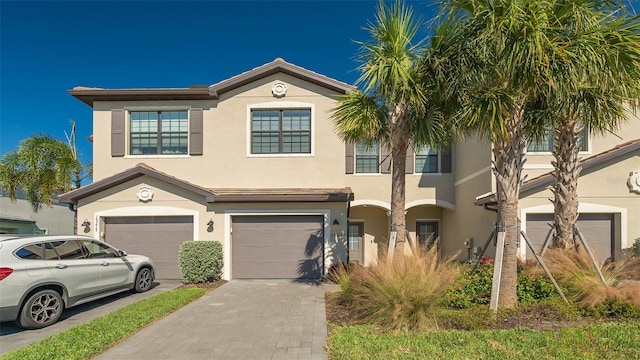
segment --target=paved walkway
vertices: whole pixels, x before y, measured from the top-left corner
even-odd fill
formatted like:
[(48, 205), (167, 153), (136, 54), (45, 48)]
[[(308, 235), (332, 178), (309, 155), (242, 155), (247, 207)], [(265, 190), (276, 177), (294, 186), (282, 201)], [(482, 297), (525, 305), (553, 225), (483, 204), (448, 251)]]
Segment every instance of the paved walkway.
[(322, 285), (281, 280), (233, 280), (145, 329), (97, 357), (98, 360), (120, 360), (124, 359), (147, 360), (174, 359), (249, 359), (253, 360), (268, 359), (327, 359), (325, 345), (327, 333), (324, 295), (326, 288)]
[(0, 355), (14, 349), (20, 348), (32, 342), (40, 340), (76, 325), (110, 313), (122, 307), (165, 291), (178, 287), (182, 283), (178, 280), (159, 280), (153, 283), (153, 288), (146, 292), (140, 293), (125, 292), (92, 302), (76, 306), (64, 311), (60, 320), (55, 324), (45, 328), (36, 330), (24, 330), (18, 327), (13, 322), (6, 322), (0, 323)]

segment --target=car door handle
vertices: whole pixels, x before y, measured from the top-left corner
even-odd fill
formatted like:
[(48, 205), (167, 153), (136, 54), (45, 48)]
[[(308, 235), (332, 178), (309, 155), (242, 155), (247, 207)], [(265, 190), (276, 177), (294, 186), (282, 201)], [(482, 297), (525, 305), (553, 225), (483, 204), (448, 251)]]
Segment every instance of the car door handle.
[(102, 264), (100, 265), (104, 266), (108, 266), (110, 264), (108, 262), (104, 261), (100, 263)]
[(63, 269), (67, 268), (67, 265), (62, 264), (58, 264), (54, 266), (59, 269)]

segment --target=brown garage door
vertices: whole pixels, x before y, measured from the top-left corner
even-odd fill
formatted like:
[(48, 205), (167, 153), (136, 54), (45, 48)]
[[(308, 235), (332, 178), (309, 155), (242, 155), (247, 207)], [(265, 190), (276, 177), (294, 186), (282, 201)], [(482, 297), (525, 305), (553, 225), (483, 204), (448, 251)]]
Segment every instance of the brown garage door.
[[(590, 214), (584, 213), (579, 215), (577, 226), (595, 255), (600, 260), (604, 260), (610, 257), (614, 253), (613, 218), (613, 214)], [(553, 224), (553, 214), (528, 214), (527, 219), (526, 234), (532, 242), (536, 252), (539, 252), (550, 229), (549, 224)], [(533, 258), (531, 251), (527, 248), (527, 258)]]
[(299, 279), (317, 279), (321, 277), (323, 266), (323, 247), (324, 241), (322, 216), (237, 216), (233, 217), (232, 240), (232, 277), (237, 279), (246, 278), (276, 278)]
[(105, 218), (105, 233), (104, 240), (112, 245), (129, 253), (150, 256), (156, 268), (156, 277), (160, 279), (180, 279), (181, 277), (178, 266), (178, 253), (180, 245), (185, 241), (193, 240), (193, 218), (189, 216), (145, 216), (141, 217), (111, 217)]

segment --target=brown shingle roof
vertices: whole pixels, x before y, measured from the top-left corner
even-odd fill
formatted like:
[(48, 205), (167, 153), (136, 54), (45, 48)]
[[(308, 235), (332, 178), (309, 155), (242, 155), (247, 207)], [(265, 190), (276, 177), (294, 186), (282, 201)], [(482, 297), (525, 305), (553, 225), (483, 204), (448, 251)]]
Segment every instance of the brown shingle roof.
[(205, 201), (210, 203), (217, 202), (341, 202), (353, 200), (354, 194), (350, 188), (327, 189), (321, 188), (294, 188), (244, 189), (240, 188), (230, 189), (209, 189), (191, 183), (155, 169), (143, 163), (139, 163), (134, 167), (112, 176), (68, 192), (59, 196), (60, 202), (77, 204), (78, 200), (105, 190), (141, 176), (149, 176), (203, 196)]

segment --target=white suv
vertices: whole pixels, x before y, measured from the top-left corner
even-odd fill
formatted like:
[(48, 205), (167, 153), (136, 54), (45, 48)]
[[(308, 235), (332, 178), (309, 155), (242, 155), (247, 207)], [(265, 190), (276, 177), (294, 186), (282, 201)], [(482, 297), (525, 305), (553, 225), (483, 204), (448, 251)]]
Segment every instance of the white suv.
[(0, 321), (14, 321), (20, 326), (27, 329), (35, 329), (51, 325), (58, 320), (64, 309), (131, 289), (141, 293), (150, 289), (155, 275), (153, 263), (148, 257), (139, 255), (130, 255), (105, 243), (86, 236), (34, 236), (0, 235)]

